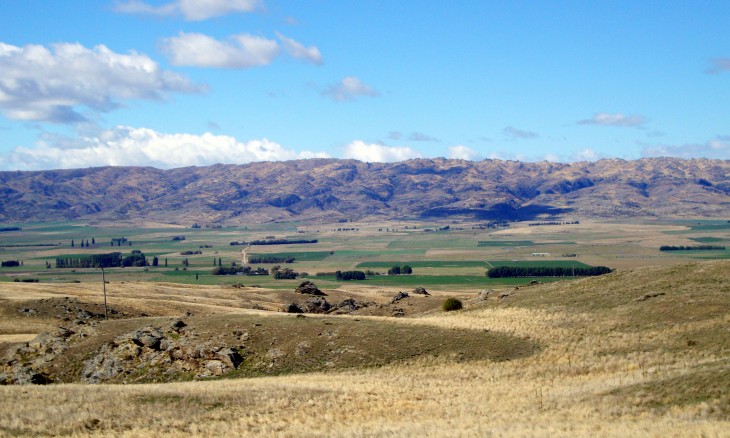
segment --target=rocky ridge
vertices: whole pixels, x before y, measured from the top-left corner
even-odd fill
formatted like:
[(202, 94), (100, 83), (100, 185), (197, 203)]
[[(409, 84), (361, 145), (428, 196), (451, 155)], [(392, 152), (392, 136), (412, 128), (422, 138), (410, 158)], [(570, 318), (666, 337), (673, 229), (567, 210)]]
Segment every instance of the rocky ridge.
[(437, 158), (411, 160), (395, 163), (366, 163), (354, 160), (318, 159), (183, 168), (166, 170), (134, 167), (115, 167), (27, 172), (0, 172), (0, 222), (11, 222), (81, 219), (112, 220), (144, 219), (185, 223), (234, 223), (256, 221), (421, 218), (465, 216), (481, 219), (532, 219), (555, 216), (604, 217), (637, 216), (674, 217), (730, 217), (730, 160), (655, 158), (630, 161), (615, 159), (565, 164), (547, 162), (529, 163), (513, 161), (487, 160), (476, 162)]

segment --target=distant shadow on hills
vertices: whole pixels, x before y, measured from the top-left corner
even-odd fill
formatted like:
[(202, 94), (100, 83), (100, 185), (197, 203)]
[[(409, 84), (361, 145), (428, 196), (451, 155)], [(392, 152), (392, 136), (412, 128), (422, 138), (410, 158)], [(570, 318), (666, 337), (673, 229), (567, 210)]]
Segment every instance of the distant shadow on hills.
[(424, 218), (442, 218), (452, 216), (470, 216), (480, 220), (535, 220), (541, 217), (548, 216), (557, 216), (569, 213), (574, 209), (568, 208), (562, 208), (545, 205), (536, 204), (522, 207), (517, 207), (507, 204), (498, 204), (486, 209), (465, 209), (442, 207), (429, 209), (420, 214)]

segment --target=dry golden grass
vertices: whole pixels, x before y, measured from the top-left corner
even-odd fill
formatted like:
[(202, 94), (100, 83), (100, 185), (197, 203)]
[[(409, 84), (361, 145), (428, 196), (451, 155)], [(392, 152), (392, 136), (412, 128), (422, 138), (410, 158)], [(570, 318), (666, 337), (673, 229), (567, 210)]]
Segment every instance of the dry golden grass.
[[(466, 311), (428, 314), (418, 318), (396, 319), (398, 323), (506, 333), (539, 342), (544, 347), (537, 355), (504, 362), (476, 361), (464, 362), (448, 357), (426, 357), (378, 368), (330, 373), (153, 385), (68, 385), (0, 387), (0, 435), (196, 436), (600, 436), (613, 437), (730, 436), (730, 262), (709, 262), (681, 267), (641, 269), (600, 278), (522, 288), (504, 299), (490, 298), (485, 304), (468, 303)], [(200, 303), (220, 299), (201, 290)], [(642, 295), (659, 292), (665, 293), (639, 302)], [(177, 292), (188, 302), (195, 293)]]

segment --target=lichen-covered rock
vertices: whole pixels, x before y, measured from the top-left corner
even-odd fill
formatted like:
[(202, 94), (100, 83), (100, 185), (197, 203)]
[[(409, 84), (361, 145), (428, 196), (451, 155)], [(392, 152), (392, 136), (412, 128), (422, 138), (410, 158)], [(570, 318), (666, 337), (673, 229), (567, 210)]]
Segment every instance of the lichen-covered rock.
[(305, 310), (309, 313), (325, 313), (332, 308), (331, 304), (321, 297), (313, 297), (306, 301)]
[(403, 292), (402, 291), (398, 292), (391, 301), (391, 304), (395, 303), (401, 300), (409, 297), (409, 295), (407, 292)]
[(429, 296), (430, 294), (425, 288), (421, 287), (417, 287), (413, 289), (412, 293), (415, 294), (420, 295)]
[(183, 373), (189, 373), (196, 378), (217, 377), (238, 368), (244, 361), (243, 356), (235, 349), (213, 341), (197, 343), (194, 339), (194, 333), (188, 331), (163, 333), (160, 328), (146, 327), (127, 334), (119, 336), (101, 348), (97, 354), (86, 362), (82, 372), (82, 380), (88, 383), (148, 381), (158, 379), (164, 379)]
[(295, 290), (296, 293), (313, 295), (320, 296), (326, 296), (326, 294), (319, 289), (312, 281), (307, 280), (302, 282)]

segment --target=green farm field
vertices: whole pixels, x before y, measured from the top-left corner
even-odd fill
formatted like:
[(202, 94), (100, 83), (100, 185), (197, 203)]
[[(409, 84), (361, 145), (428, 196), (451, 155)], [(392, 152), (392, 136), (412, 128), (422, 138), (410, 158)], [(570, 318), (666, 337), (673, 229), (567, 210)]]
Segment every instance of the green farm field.
[[(272, 238), (318, 240), (311, 244), (253, 246), (247, 249), (249, 256), (294, 257), (296, 262), (285, 266), (313, 277), (318, 272), (359, 269), (386, 272), (391, 266), (407, 264), (414, 268), (414, 276), (378, 276), (368, 279), (368, 284), (408, 287), (418, 282), (448, 290), (469, 290), (489, 267), (502, 265), (580, 267), (603, 265), (611, 268), (673, 264), (696, 259), (726, 259), (727, 251), (702, 252), (684, 251), (665, 253), (657, 251), (660, 245), (687, 245), (730, 241), (730, 229), (722, 222), (613, 223), (585, 221), (578, 225), (554, 226), (527, 226), (518, 222), (501, 229), (477, 229), (471, 226), (451, 227), (449, 231), (425, 232), (424, 227), (437, 227), (432, 223), (348, 224), (349, 231), (338, 231), (341, 227), (330, 225), (315, 226), (293, 223), (251, 224), (246, 226), (213, 228), (191, 228), (173, 224), (111, 225), (66, 222), (56, 223), (1, 224), (5, 226), (20, 226), (21, 230), (0, 233), (0, 261), (19, 260), (23, 266), (0, 268), (0, 281), (7, 282), (37, 279), (41, 282), (60, 283), (96, 281), (98, 271), (91, 269), (55, 269), (55, 258), (70, 258), (117, 251), (127, 254), (133, 250), (142, 251), (150, 262), (153, 257), (158, 257), (159, 267), (107, 269), (107, 274), (112, 281), (166, 282), (207, 285), (255, 284), (276, 289), (291, 287), (290, 283), (264, 276), (212, 276), (211, 271), (220, 262), (224, 267), (242, 263), (244, 246), (229, 243)], [(129, 240), (121, 246), (111, 246), (112, 238)], [(81, 243), (91, 242), (93, 237), (96, 244), (82, 247)], [(334, 281), (322, 278), (330, 286), (336, 286)], [(185, 255), (181, 253), (198, 251), (202, 254)], [(262, 264), (269, 270), (273, 264)], [(545, 254), (535, 258), (534, 253)]]

